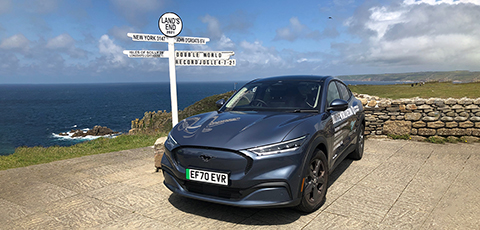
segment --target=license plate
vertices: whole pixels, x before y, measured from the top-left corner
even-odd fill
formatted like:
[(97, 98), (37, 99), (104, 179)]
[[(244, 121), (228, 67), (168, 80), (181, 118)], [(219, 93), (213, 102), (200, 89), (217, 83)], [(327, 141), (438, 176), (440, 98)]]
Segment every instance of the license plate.
[(191, 180), (204, 182), (209, 183), (224, 185), (228, 185), (228, 174), (224, 173), (213, 172), (201, 170), (191, 169), (186, 169), (186, 176), (187, 180)]

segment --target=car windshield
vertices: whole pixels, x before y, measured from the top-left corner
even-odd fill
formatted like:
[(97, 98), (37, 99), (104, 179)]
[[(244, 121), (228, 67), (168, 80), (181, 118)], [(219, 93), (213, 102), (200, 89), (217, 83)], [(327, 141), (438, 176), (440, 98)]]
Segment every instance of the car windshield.
[(320, 100), (320, 95), (321, 87), (320, 82), (308, 81), (263, 81), (259, 82), (253, 82), (248, 84), (243, 87), (229, 100), (225, 106), (225, 111), (272, 110), (299, 112), (313, 112), (318, 111)]

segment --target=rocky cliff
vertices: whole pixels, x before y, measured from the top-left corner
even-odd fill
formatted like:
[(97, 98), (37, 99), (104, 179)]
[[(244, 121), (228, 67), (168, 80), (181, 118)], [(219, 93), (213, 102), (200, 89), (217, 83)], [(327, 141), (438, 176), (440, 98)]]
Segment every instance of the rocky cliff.
[[(143, 133), (160, 133), (158, 132), (168, 133), (172, 127), (171, 116), (171, 112), (161, 111), (144, 112), (144, 117), (140, 119), (136, 119), (131, 122), (131, 129), (129, 132), (130, 134)], [(227, 100), (232, 94), (233, 96), (234, 90), (226, 93), (207, 97), (187, 107), (183, 111), (179, 111), (179, 121), (190, 116), (211, 111), (214, 111), (218, 109), (215, 105), (215, 102), (221, 99)]]

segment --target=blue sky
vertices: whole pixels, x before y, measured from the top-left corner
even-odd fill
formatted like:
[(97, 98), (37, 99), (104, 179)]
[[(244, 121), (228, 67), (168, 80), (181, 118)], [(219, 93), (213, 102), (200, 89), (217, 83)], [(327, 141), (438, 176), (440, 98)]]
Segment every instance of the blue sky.
[(184, 26), (181, 36), (207, 37), (211, 40), (205, 45), (175, 45), (176, 50), (202, 50), (235, 51), (236, 67), (176, 67), (178, 81), (244, 81), (260, 77), (291, 74), (345, 75), (409, 72), (423, 71), (480, 70), (480, 0), (442, 0), (365, 1), (353, 0), (314, 1), (201, 1), (171, 0), (108, 0), (103, 1), (87, 0), (68, 1), (52, 0), (0, 0), (0, 83), (94, 83), (117, 82), (168, 82), (168, 59), (130, 59), (121, 51), (135, 49), (167, 50), (167, 43), (134, 42), (127, 36), (127, 32), (161, 34), (157, 26), (158, 18), (165, 12), (175, 12), (182, 18)]

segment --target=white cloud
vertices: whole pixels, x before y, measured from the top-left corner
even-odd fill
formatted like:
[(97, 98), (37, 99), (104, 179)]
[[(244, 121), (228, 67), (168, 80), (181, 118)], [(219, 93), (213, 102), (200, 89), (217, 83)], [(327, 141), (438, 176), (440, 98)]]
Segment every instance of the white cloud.
[(278, 53), (274, 47), (269, 47), (271, 48), (264, 47), (260, 41), (256, 41), (252, 43), (246, 41), (242, 41), (239, 45), (242, 49), (241, 55), (239, 55), (241, 62), (248, 64), (258, 65), (265, 67), (271, 65), (275, 66), (278, 68), (282, 67), (285, 63)]
[(480, 0), (405, 0), (403, 4), (410, 5), (428, 4), (431, 5), (448, 4), (452, 5), (468, 3), (477, 4), (475, 5), (480, 5)]
[(231, 39), (227, 37), (223, 34), (222, 35), (220, 39), (217, 44), (217, 48), (220, 50), (233, 49), (235, 48), (235, 44)]
[(293, 17), (288, 21), (290, 22), (288, 26), (280, 28), (276, 30), (276, 35), (274, 40), (285, 40), (293, 42), (298, 39), (306, 39), (319, 40), (325, 38), (330, 38), (335, 37), (339, 35), (338, 31), (332, 27), (323, 28), (325, 29), (321, 32), (318, 30), (312, 30), (305, 25), (301, 23), (297, 17)]
[(85, 50), (77, 48), (75, 45), (76, 41), (67, 33), (63, 33), (65, 34), (58, 35), (58, 36), (48, 40), (46, 45), (45, 46), (47, 49), (54, 50), (60, 53), (65, 53), (69, 55), (70, 57), (75, 58), (85, 58), (87, 57), (87, 53)]
[(127, 33), (136, 32), (134, 28), (129, 26), (124, 26), (126, 25), (119, 27), (115, 26), (108, 31), (108, 34), (112, 36), (114, 39), (122, 41), (131, 41), (131, 37), (130, 39), (127, 35)]
[(358, 36), (361, 40), (358, 44), (338, 44), (334, 46), (345, 58), (348, 63), (356, 65), (377, 66), (387, 66), (393, 69), (401, 67), (406, 71), (416, 70), (459, 69), (478, 70), (480, 61), (480, 8), (480, 1), (433, 1), (427, 0), (419, 1), (407, 0), (400, 4), (384, 6), (374, 6), (357, 11), (351, 18), (346, 21), (345, 25), (349, 27), (350, 32)]
[(207, 35), (212, 38), (220, 38), (223, 34), (220, 27), (220, 23), (218, 19), (207, 14), (203, 17), (200, 18), (202, 22), (207, 24), (207, 31), (208, 31)]
[(28, 51), (30, 42), (23, 34), (19, 33), (19, 34), (14, 35), (3, 40), (0, 44), (0, 48), (7, 50), (22, 51)]
[(69, 34), (65, 33), (51, 39), (47, 42), (46, 47), (52, 49), (68, 49), (75, 46), (75, 41)]
[(301, 23), (297, 17), (293, 17), (288, 21), (290, 22), (289, 26), (280, 28), (276, 30), (276, 33), (275, 40), (284, 40), (293, 41), (301, 37), (307, 28), (306, 26)]
[(401, 23), (406, 22), (406, 19), (404, 18), (405, 12), (404, 10), (394, 11), (390, 11), (385, 7), (374, 7), (370, 9), (370, 13), (371, 12), (369, 21), (364, 25), (369, 29), (377, 33), (377, 38), (382, 38), (385, 34), (393, 25)]
[(108, 35), (102, 35), (99, 41), (98, 47), (99, 49), (99, 53), (104, 56), (105, 56), (108, 63), (112, 65), (112, 67), (122, 67), (127, 65), (128, 64), (127, 59), (128, 59), (123, 53), (123, 48), (115, 44), (114, 44), (113, 40), (110, 39)]

